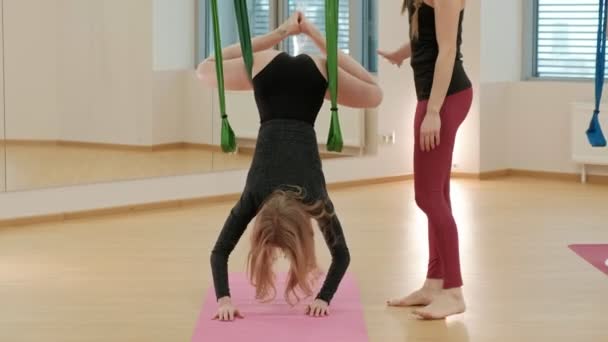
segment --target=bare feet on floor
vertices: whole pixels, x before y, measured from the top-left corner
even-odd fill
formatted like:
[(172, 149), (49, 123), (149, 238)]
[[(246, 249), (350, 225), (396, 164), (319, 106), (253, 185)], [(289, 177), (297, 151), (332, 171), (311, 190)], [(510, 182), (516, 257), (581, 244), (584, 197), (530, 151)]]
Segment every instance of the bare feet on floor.
[(422, 288), (412, 293), (407, 296), (402, 298), (394, 299), (387, 301), (387, 305), (397, 307), (420, 306), (425, 306), (430, 304), (436, 296), (440, 294), (443, 286), (443, 279), (427, 279), (424, 284)]
[(454, 288), (454, 289), (441, 290), (439, 294), (435, 295), (431, 303), (425, 307), (420, 309), (414, 310), (413, 313), (419, 316), (423, 319), (430, 320), (434, 320), (443, 319), (449, 316), (462, 313), (466, 310), (466, 307), (461, 288)]

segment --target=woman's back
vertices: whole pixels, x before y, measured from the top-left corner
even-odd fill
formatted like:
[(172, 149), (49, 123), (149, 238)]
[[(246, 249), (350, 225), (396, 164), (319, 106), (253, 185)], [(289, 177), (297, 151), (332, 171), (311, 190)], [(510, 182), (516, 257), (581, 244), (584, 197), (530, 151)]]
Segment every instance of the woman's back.
[(302, 121), (314, 125), (317, 116), (324, 102), (328, 84), (313, 58), (304, 54), (294, 57), (282, 52), (274, 57), (253, 79), (253, 86), (255, 97), (259, 112), (261, 123), (276, 119), (286, 119)]

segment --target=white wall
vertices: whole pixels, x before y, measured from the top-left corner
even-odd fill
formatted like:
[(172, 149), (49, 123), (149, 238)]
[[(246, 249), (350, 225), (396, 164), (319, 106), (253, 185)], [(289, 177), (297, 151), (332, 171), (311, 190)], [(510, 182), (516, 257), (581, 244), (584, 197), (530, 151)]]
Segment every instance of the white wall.
[[(593, 102), (593, 81), (579, 82), (520, 81), (522, 70), (523, 35), (528, 33), (522, 31), (524, 16), (529, 15), (522, 6), (522, 1), (484, 1), (483, 31), (482, 66), (482, 81), (481, 149), (482, 171), (500, 170), (505, 168), (540, 171), (574, 173), (579, 171), (580, 167), (571, 160), (570, 134), (571, 130), (571, 103), (576, 102)], [(591, 173), (608, 173), (606, 168), (592, 168)]]
[[(187, 91), (193, 84), (185, 75), (194, 71), (194, 1), (162, 1), (153, 3), (148, 0), (5, 0), (6, 32), (7, 96), (7, 136), (12, 139), (43, 140), (61, 140), (136, 145), (158, 144), (185, 141), (185, 119), (192, 110), (186, 106)], [(197, 142), (211, 143), (211, 107), (201, 108), (199, 124), (189, 130), (199, 129)], [(154, 35), (160, 31), (157, 26), (166, 26), (168, 20), (165, 16), (182, 24), (161, 37)], [(155, 59), (166, 70), (154, 71)], [(155, 50), (171, 53), (166, 56), (155, 56)], [(183, 35), (188, 26), (190, 36)], [(155, 23), (153, 18), (160, 18), (161, 22)], [(184, 56), (177, 58), (176, 50)], [(184, 46), (184, 41), (189, 41), (190, 46)], [(162, 15), (153, 11), (163, 10)], [(164, 45), (159, 49), (158, 41)]]
[(510, 99), (507, 95), (510, 88), (510, 84), (521, 79), (522, 59), (522, 1), (503, 1), (491, 0), (481, 2), (480, 35), (481, 33), (480, 84), (479, 94), (480, 102), (480, 124), (479, 128), (480, 140), (480, 172), (508, 169), (509, 165), (507, 151), (507, 122), (510, 113), (506, 110)]
[(57, 76), (56, 44), (57, 40), (55, 28), (57, 24), (57, 0), (4, 0), (4, 22), (5, 90), (7, 139), (14, 139), (25, 136), (30, 136), (39, 139), (57, 139), (60, 123), (57, 117), (57, 100), (55, 91)]
[[(0, 44), (0, 140), (4, 139), (4, 59), (3, 44)], [(3, 9), (2, 0), (0, 0), (0, 37), (4, 36), (3, 35), (3, 24), (2, 19)], [(0, 145), (0, 157), (3, 157), (3, 151), (4, 147)], [(0, 183), (2, 183), (0, 190), (3, 189), (3, 184), (4, 180), (2, 179)], [(3, 168), (3, 163), (4, 162), (0, 163), (0, 168)], [(4, 175), (3, 170), (0, 175)]]
[[(511, 84), (508, 94), (508, 111), (509, 115), (508, 126), (508, 157), (510, 167), (516, 169), (573, 173), (579, 171), (579, 167), (571, 159), (571, 103), (576, 102), (593, 102), (593, 82), (533, 82), (518, 82)], [(606, 173), (606, 168), (597, 168), (593, 173)], [(581, 136), (586, 133), (581, 131)]]
[(495, 83), (485, 83), (481, 85), (480, 95), (480, 172), (510, 169), (507, 150), (508, 143), (508, 134), (507, 125), (509, 118), (508, 108), (510, 99), (507, 95), (510, 89), (510, 84), (507, 82), (499, 82)]
[[(480, 32), (481, 36), (480, 83), (511, 82), (519, 81), (521, 77), (522, 61), (522, 0), (512, 0), (508, 1), (492, 0), (486, 0), (481, 2), (481, 28)], [(467, 31), (467, 38), (469, 38), (470, 31)]]
[(56, 50), (58, 77), (53, 88), (57, 91), (58, 119), (61, 129), (58, 139), (65, 140), (123, 144), (144, 144), (149, 140), (144, 121), (150, 119), (150, 88), (149, 75), (151, 66), (149, 50), (151, 45), (145, 38), (150, 34), (140, 28), (151, 24), (150, 11), (146, 11), (145, 1), (139, 0), (126, 2), (118, 0), (97, 1), (93, 0), (61, 0), (58, 7), (57, 40)]
[(212, 144), (213, 132), (217, 130), (214, 125), (208, 123), (213, 122), (212, 116), (214, 115), (212, 108), (213, 99), (212, 97), (214, 93), (209, 89), (204, 88), (194, 73), (186, 72), (184, 76), (185, 88), (185, 98), (184, 124), (184, 133), (185, 141), (196, 143)]
[(463, 24), (463, 41), (462, 50), (465, 69), (473, 85), (473, 102), (467, 118), (459, 130), (454, 151), (453, 160), (455, 166), (455, 171), (475, 173), (479, 172), (480, 168), (480, 136), (479, 132), (480, 128), (480, 80), (481, 35), (481, 24), (480, 20), (482, 0), (468, 0), (465, 12), (465, 18)]
[[(4, 45), (0, 44), (0, 192), (5, 190), (5, 174), (6, 170), (5, 165), (5, 145), (3, 140), (4, 138), (4, 80), (3, 82), (4, 73), (3, 46)], [(1, 0), (0, 1), (0, 38), (3, 34), (3, 25), (2, 20), (3, 8)]]
[(153, 0), (153, 12), (154, 18), (153, 22), (154, 52), (154, 70), (179, 70), (190, 68), (194, 65), (195, 49), (195, 0)]

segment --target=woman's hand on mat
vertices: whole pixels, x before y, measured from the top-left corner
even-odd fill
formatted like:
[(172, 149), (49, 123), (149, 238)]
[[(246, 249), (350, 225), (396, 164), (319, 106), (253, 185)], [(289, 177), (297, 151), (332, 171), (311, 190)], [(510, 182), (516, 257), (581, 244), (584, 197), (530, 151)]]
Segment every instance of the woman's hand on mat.
[(390, 63), (399, 67), (401, 67), (401, 66), (406, 58), (407, 57), (403, 55), (400, 50), (396, 50), (391, 52), (380, 50), (376, 51), (380, 56), (384, 58)]
[(328, 316), (329, 314), (329, 304), (323, 300), (317, 299), (307, 307), (307, 315), (308, 315), (312, 317), (321, 317)]
[(428, 152), (434, 149), (439, 146), (440, 142), (440, 138), (441, 120), (439, 113), (427, 112), (422, 122), (420, 129), (420, 146), (423, 152)]
[(236, 307), (232, 303), (230, 297), (224, 297), (219, 300), (218, 303), (219, 306), (216, 314), (213, 318), (214, 320), (225, 321), (232, 321), (238, 318), (244, 318)]
[(300, 24), (301, 20), (303, 16), (302, 12), (296, 10), (278, 29), (282, 35), (287, 36), (298, 35), (302, 32)]

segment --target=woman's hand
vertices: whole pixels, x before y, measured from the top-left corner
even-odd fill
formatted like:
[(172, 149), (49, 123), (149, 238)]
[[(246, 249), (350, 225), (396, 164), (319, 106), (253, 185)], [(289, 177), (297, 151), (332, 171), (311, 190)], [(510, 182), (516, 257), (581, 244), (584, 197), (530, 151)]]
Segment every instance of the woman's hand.
[(282, 35), (287, 36), (298, 35), (302, 32), (300, 24), (301, 20), (303, 16), (302, 12), (296, 11), (281, 25), (280, 25), (278, 29)]
[(232, 321), (238, 318), (244, 318), (236, 307), (232, 303), (230, 297), (223, 297), (218, 302), (219, 307), (213, 319), (221, 321)]
[(440, 137), (441, 121), (440, 114), (432, 112), (427, 112), (422, 122), (420, 129), (420, 146), (423, 152), (429, 152), (439, 146), (440, 142)]
[(382, 50), (378, 50), (377, 53), (384, 58), (389, 62), (394, 65), (396, 65), (400, 68), (407, 56), (403, 54), (402, 49), (399, 49), (391, 52), (384, 51)]
[(300, 21), (301, 32), (306, 35), (310, 36), (311, 37), (316, 36), (317, 33), (319, 33), (319, 30), (302, 14)]
[(329, 314), (329, 304), (323, 300), (317, 299), (307, 307), (307, 315), (311, 317), (321, 317), (328, 316)]
[(326, 53), (326, 44), (325, 37), (313, 23), (311, 22), (302, 14), (300, 22), (301, 32), (309, 37), (314, 43), (321, 51), (321, 52)]

